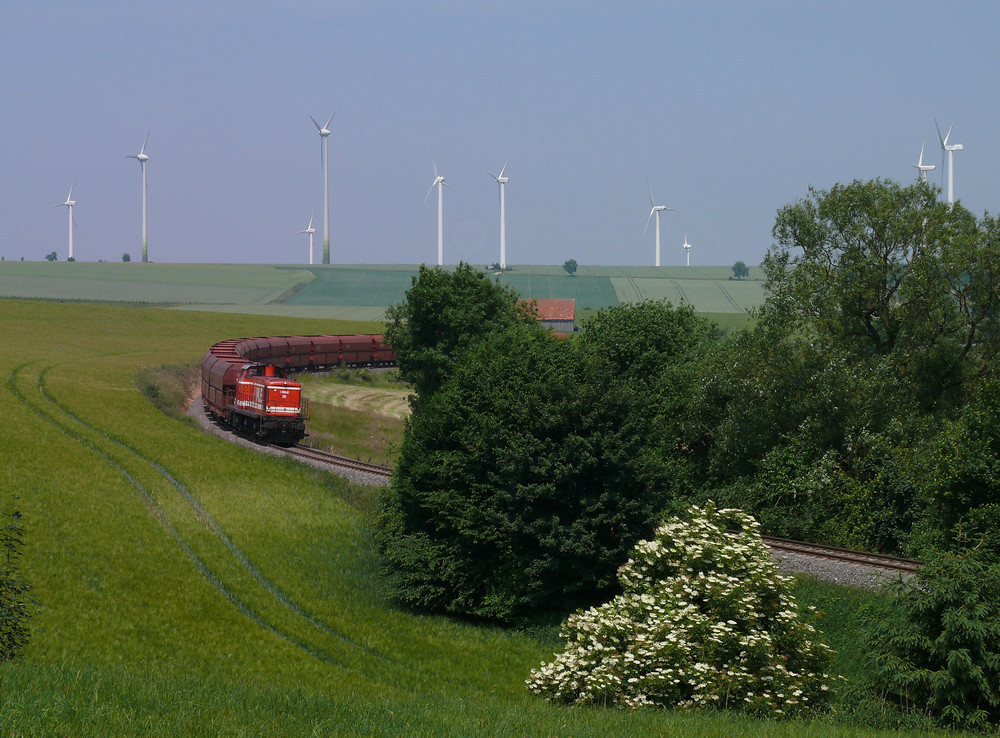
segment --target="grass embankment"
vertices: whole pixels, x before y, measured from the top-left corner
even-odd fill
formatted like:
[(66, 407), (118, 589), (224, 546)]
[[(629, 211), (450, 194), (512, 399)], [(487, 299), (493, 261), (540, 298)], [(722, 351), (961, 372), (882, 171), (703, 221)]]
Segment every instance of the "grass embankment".
[(405, 383), (398, 380), (396, 372), (377, 373), (364, 370), (340, 370), (326, 374), (302, 374), (297, 378), (303, 383), (303, 394), (309, 399), (310, 413), (307, 444), (342, 455), (389, 466), (395, 463), (401, 444), (405, 419), (409, 413), (409, 397), (412, 392)]
[(831, 717), (808, 723), (773, 723), (730, 716), (643, 711), (629, 713), (556, 707), (530, 696), (522, 683), (530, 668), (552, 655), (552, 644), (525, 635), (444, 618), (413, 615), (393, 607), (377, 574), (368, 516), (375, 493), (295, 462), (267, 457), (202, 432), (193, 421), (164, 414), (142, 395), (135, 379), (144, 367), (196, 365), (209, 345), (231, 336), (368, 331), (373, 326), (128, 308), (0, 301), (0, 326), (6, 347), (0, 359), (0, 393), (5, 432), (0, 435), (0, 504), (22, 511), (26, 541), (23, 569), (41, 606), (23, 662), (0, 666), (0, 724), (5, 735), (246, 735), (376, 734), (389, 735), (719, 735), (829, 736), (869, 732)]

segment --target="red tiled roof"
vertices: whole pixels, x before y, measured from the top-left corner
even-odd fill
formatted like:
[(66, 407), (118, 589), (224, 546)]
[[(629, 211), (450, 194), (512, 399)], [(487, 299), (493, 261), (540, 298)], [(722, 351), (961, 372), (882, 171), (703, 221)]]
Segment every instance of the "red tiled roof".
[(538, 314), (540, 320), (575, 320), (575, 299), (536, 299), (532, 300), (523, 300), (520, 302), (531, 303), (535, 303), (535, 308)]

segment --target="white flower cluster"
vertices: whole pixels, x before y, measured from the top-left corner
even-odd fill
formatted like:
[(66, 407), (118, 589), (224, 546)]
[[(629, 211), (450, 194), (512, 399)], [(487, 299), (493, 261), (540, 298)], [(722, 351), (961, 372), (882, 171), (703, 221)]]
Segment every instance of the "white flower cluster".
[(526, 683), (531, 691), (552, 701), (633, 708), (645, 705), (739, 709), (756, 714), (783, 715), (827, 703), (832, 677), (824, 672), (834, 655), (799, 611), (790, 593), (791, 579), (780, 575), (760, 537), (756, 520), (739, 510), (717, 509), (709, 502), (704, 509), (692, 507), (686, 521), (674, 519), (659, 526), (653, 539), (640, 542), (618, 574), (624, 592), (606, 604), (569, 616), (560, 633), (568, 645), (553, 661), (533, 670)]

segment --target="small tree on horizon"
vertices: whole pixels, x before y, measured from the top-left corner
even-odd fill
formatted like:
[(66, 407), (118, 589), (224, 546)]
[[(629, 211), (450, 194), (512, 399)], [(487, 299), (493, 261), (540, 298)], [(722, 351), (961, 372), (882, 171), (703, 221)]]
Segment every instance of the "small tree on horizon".
[(54, 250), (53, 252), (48, 253), (45, 257), (46, 260), (51, 262), (57, 260), (57, 254)]
[(131, 257), (129, 253), (125, 252), (122, 256), (122, 262), (123, 262), (127, 263), (131, 261)]
[(732, 269), (735, 279), (745, 279), (749, 273), (749, 269), (743, 261), (739, 260), (733, 264)]
[(575, 259), (569, 259), (564, 263), (563, 268), (570, 276), (574, 276), (574, 275), (577, 270), (578, 265)]

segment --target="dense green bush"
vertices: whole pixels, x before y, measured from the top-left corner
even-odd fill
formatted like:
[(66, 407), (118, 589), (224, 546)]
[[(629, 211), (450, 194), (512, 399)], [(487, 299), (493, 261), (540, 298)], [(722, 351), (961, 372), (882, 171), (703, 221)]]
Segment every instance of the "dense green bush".
[(885, 699), (905, 710), (916, 711), (932, 717), (942, 724), (965, 729), (983, 730), (1000, 724), (1000, 565), (990, 563), (980, 548), (930, 556), (914, 581), (900, 581), (894, 587), (897, 605), (894, 613), (869, 623), (867, 643), (874, 662), (873, 688)]
[(472, 340), (439, 388), (417, 405), (409, 420), (391, 489), (384, 494), (377, 538), (383, 554), (383, 562), (401, 600), (413, 606), (510, 622), (551, 609), (563, 611), (607, 597), (616, 587), (616, 571), (635, 542), (652, 531), (654, 522), (673, 496), (687, 494), (690, 483), (673, 411), (692, 376), (687, 368), (712, 329), (687, 309), (675, 309), (665, 303), (645, 303), (598, 312), (581, 340), (559, 341), (535, 325), (517, 322)]
[(615, 583), (615, 572), (635, 542), (652, 530), (652, 520), (663, 504), (663, 493), (652, 482), (663, 477), (656, 455), (648, 453), (650, 419), (635, 410), (641, 400), (588, 357), (582, 343), (558, 341), (533, 326), (522, 326), (492, 336), (471, 350), (449, 380), (410, 417), (390, 490), (384, 494), (378, 537), (387, 570), (402, 601), (423, 608), (508, 621), (540, 610), (571, 607), (607, 594)]
[(31, 587), (22, 577), (19, 570), (19, 564), (23, 548), (23, 529), (20, 513), (16, 511), (9, 516), (9, 522), (0, 531), (0, 596), (0, 662), (18, 658), (30, 637), (29, 621), (34, 601), (29, 594)]
[(790, 593), (791, 579), (780, 575), (760, 537), (756, 520), (738, 510), (717, 509), (710, 502), (704, 509), (690, 508), (685, 520), (674, 519), (658, 527), (652, 539), (638, 543), (619, 575), (623, 593), (604, 605), (571, 615), (560, 632), (567, 648), (552, 662), (533, 671), (527, 682), (530, 690), (553, 701), (633, 708), (650, 705), (665, 707), (702, 707), (739, 710), (762, 715), (788, 715), (828, 703), (831, 678), (826, 672), (833, 655), (798, 608)]

